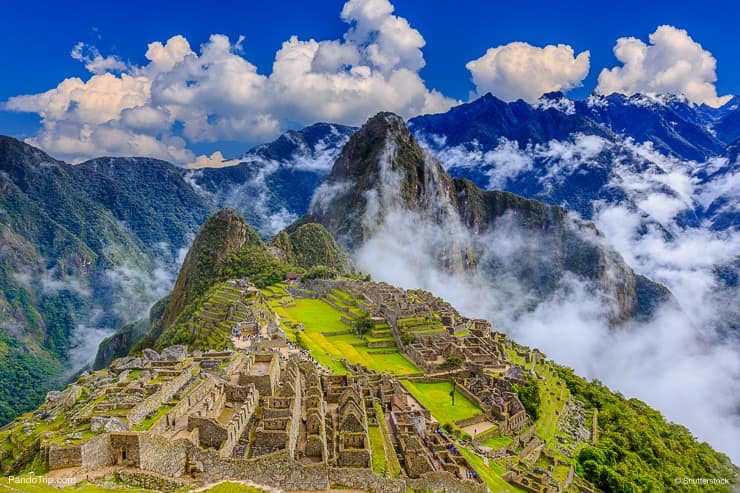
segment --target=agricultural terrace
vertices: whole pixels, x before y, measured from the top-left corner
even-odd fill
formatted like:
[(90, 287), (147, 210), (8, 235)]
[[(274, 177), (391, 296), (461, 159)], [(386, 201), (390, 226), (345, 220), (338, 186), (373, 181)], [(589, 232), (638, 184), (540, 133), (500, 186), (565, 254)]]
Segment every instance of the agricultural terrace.
[[(263, 292), (271, 298), (270, 304), (280, 318), (282, 328), (291, 340), (308, 349), (316, 360), (335, 374), (344, 374), (347, 370), (341, 362), (343, 358), (379, 372), (387, 371), (396, 375), (419, 374), (420, 370), (399, 351), (389, 335), (390, 329), (384, 324), (379, 324), (364, 338), (353, 333), (349, 324), (344, 320), (352, 320), (353, 315), (362, 316), (362, 312), (349, 314), (338, 309), (325, 300), (304, 298), (294, 299), (278, 286)], [(385, 347), (368, 347), (369, 342), (388, 341), (393, 345)]]
[(455, 390), (454, 406), (452, 400), (450, 393), (453, 389), (453, 382), (440, 382), (430, 383), (414, 382), (407, 380), (402, 380), (401, 383), (422, 405), (428, 409), (435, 418), (441, 423), (452, 423), (482, 414), (482, 410), (459, 391)]
[(496, 450), (507, 446), (514, 440), (509, 436), (504, 436), (497, 436), (488, 438), (480, 442), (480, 445), (491, 448), (491, 449)]
[(525, 491), (505, 481), (501, 476), (506, 472), (504, 468), (492, 462), (487, 465), (488, 460), (461, 446), (456, 447), (463, 456), (470, 464), (479, 476), (486, 484), (492, 492), (523, 492)]

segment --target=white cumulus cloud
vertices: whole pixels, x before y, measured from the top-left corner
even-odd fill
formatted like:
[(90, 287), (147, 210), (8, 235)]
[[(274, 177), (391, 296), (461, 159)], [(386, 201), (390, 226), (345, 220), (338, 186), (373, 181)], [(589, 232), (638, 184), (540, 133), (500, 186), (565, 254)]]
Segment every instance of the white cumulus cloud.
[(509, 102), (519, 99), (532, 103), (545, 93), (561, 90), (565, 91), (581, 85), (589, 70), (589, 51), (584, 51), (577, 55), (572, 47), (564, 44), (550, 45), (540, 48), (524, 42), (513, 42), (508, 44), (488, 49), (483, 56), (466, 64), (466, 68), (470, 71), (478, 95), (490, 92), (499, 98)]
[(145, 155), (182, 163), (215, 163), (213, 156), (196, 156), (188, 148), (190, 143), (229, 140), (251, 143), (268, 140), (287, 128), (323, 120), (357, 126), (371, 115), (381, 110), (392, 111), (404, 116), (445, 111), (458, 102), (426, 87), (418, 71), (426, 64), (421, 50), (425, 44), (423, 36), (404, 18), (394, 15), (394, 6), (387, 0), (348, 0), (341, 11), (341, 19), (349, 25), (341, 39), (323, 40), (288, 38), (276, 53), (271, 72), (263, 75), (246, 57), (243, 36), (233, 43), (226, 35), (214, 34), (195, 51), (183, 35), (175, 35), (165, 42), (156, 41), (149, 44), (145, 56), (147, 63), (141, 66), (129, 65), (112, 56), (105, 57), (94, 47), (79, 43), (72, 51), (72, 56), (83, 63), (93, 75), (87, 80), (69, 77), (47, 92), (12, 97), (3, 105), (6, 110), (36, 113), (42, 117), (42, 128), (29, 141), (57, 157), (74, 161), (101, 155)]
[(79, 42), (74, 47), (70, 54), (72, 58), (85, 64), (86, 69), (95, 74), (104, 73), (110, 71), (121, 71), (126, 69), (127, 65), (115, 56), (111, 56), (103, 57), (96, 47)]
[(603, 94), (620, 93), (631, 95), (635, 93), (661, 93), (682, 94), (691, 101), (717, 107), (727, 101), (731, 96), (718, 96), (715, 84), (716, 78), (716, 60), (713, 55), (690, 37), (687, 31), (668, 25), (661, 25), (649, 37), (649, 45), (634, 37), (619, 38), (613, 50), (616, 57), (623, 65), (607, 69), (603, 69), (599, 76), (596, 91)]
[(216, 151), (209, 156), (201, 155), (193, 162), (186, 166), (191, 169), (208, 168), (214, 168), (227, 167), (239, 164), (240, 160), (226, 160), (220, 151)]

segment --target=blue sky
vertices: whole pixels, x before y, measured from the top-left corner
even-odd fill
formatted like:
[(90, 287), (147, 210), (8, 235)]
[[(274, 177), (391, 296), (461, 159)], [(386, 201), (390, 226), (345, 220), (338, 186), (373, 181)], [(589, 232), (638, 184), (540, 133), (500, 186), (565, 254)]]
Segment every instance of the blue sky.
[[(0, 102), (16, 96), (41, 93), (53, 88), (66, 78), (79, 77), (85, 82), (93, 75), (69, 53), (79, 41), (100, 51), (102, 57), (113, 56), (129, 65), (142, 67), (149, 62), (144, 56), (148, 44), (182, 34), (194, 52), (215, 33), (227, 34), (232, 44), (244, 35), (239, 55), (255, 66), (258, 74), (270, 75), (275, 54), (293, 34), (300, 40), (341, 40), (350, 25), (339, 17), (345, 1), (276, 1), (162, 2), (128, 1), (116, 7), (95, 2), (75, 2), (74, 6), (61, 4), (41, 7), (35, 2), (11, 0), (4, 5), (5, 24), (0, 36), (6, 48), (0, 55), (5, 77), (0, 78)], [(612, 50), (619, 37), (634, 36), (648, 44), (648, 36), (663, 24), (686, 30), (689, 36), (716, 60), (717, 95), (740, 93), (740, 67), (736, 62), (740, 42), (737, 37), (740, 9), (734, 2), (623, 1), (618, 3), (533, 1), (505, 2), (394, 0), (392, 15), (404, 19), (423, 37), (423, 67), (416, 71), (428, 90), (436, 90), (451, 100), (468, 100), (476, 87), (465, 64), (482, 56), (487, 49), (522, 41), (537, 47), (562, 44), (571, 46), (576, 55), (588, 50), (590, 54), (587, 74), (568, 95), (583, 98), (596, 88), (600, 70), (620, 65)], [(229, 156), (287, 127), (303, 125), (325, 114), (302, 110), (297, 118), (289, 118), (290, 108), (284, 108), (270, 128), (260, 132), (241, 132), (235, 129), (185, 138), (184, 146), (197, 154), (221, 149)], [(35, 111), (0, 111), (0, 133), (46, 142), (53, 155), (66, 148), (53, 143), (54, 136), (38, 137), (41, 127), (38, 107)], [(391, 110), (411, 112), (440, 107), (444, 104), (420, 106), (406, 102)], [(126, 148), (91, 145), (80, 156), (96, 151), (124, 152)], [(337, 117), (356, 124), (361, 112), (375, 110), (371, 106)], [(169, 135), (179, 136), (182, 123), (170, 116)], [(509, 95), (498, 81), (490, 81), (479, 90), (502, 87), (497, 95)], [(398, 66), (416, 63), (413, 53)], [(585, 72), (574, 67), (578, 75), (570, 75), (570, 84)], [(207, 109), (209, 122), (220, 117)], [(70, 158), (78, 151), (72, 150), (61, 157)], [(188, 156), (179, 155), (180, 161), (186, 161)]]

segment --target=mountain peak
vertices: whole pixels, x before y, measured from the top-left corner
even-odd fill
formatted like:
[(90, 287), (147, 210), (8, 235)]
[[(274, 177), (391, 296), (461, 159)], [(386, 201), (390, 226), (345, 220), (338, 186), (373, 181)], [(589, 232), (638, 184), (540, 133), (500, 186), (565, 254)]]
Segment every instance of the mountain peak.
[(327, 149), (341, 146), (357, 128), (331, 123), (319, 122), (298, 130), (288, 130), (271, 142), (256, 146), (240, 156), (236, 161), (243, 162), (258, 160), (270, 160), (280, 162), (286, 162), (301, 156), (313, 156)]
[(172, 292), (171, 300), (163, 319), (163, 326), (166, 327), (175, 321), (177, 317), (188, 304), (207, 289), (209, 285), (216, 281), (219, 272), (225, 266), (229, 256), (239, 251), (250, 244), (261, 245), (262, 243), (259, 237), (246, 223), (234, 208), (226, 208), (217, 212), (208, 219), (199, 230), (186, 256)]
[(35, 166), (43, 164), (59, 164), (60, 162), (50, 156), (40, 149), (15, 138), (8, 136), (0, 135), (0, 169), (10, 166), (15, 167), (22, 167)]
[(371, 234), (375, 226), (382, 222), (385, 212), (398, 206), (410, 210), (427, 210), (439, 198), (452, 188), (450, 179), (436, 160), (425, 154), (401, 117), (392, 113), (382, 112), (372, 117), (349, 139), (335, 163), (330, 174), (314, 196), (307, 220), (323, 224), (338, 237), (339, 242), (351, 249)]
[(565, 95), (563, 92), (559, 91), (552, 91), (542, 95), (539, 99), (542, 100), (552, 100), (556, 101), (567, 97)]

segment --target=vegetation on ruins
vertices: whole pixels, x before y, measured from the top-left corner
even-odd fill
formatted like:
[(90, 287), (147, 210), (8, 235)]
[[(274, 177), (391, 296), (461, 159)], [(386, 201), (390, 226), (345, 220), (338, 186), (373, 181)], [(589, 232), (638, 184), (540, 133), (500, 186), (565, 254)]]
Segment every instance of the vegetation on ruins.
[[(708, 444), (698, 442), (685, 427), (666, 421), (661, 414), (637, 399), (625, 399), (597, 381), (589, 382), (578, 376), (569, 368), (560, 367), (558, 371), (573, 395), (591, 407), (598, 409), (598, 443), (580, 451), (577, 457), (579, 473), (605, 491), (625, 492), (642, 491), (660, 491), (668, 484), (673, 484), (675, 478), (714, 477), (733, 479), (737, 471), (726, 456), (713, 450)], [(726, 491), (727, 487), (708, 485), (702, 487), (702, 491)]]
[(363, 316), (363, 317), (353, 320), (351, 324), (351, 327), (354, 333), (359, 336), (364, 336), (370, 332), (375, 326), (375, 322), (371, 318), (367, 316)]
[(461, 367), (462, 363), (463, 363), (462, 359), (456, 356), (448, 356), (442, 366), (443, 368), (448, 369), (453, 369)]
[(534, 420), (538, 420), (541, 401), (540, 389), (536, 378), (530, 374), (528, 374), (525, 384), (518, 384), (513, 386), (513, 389), (530, 417)]

